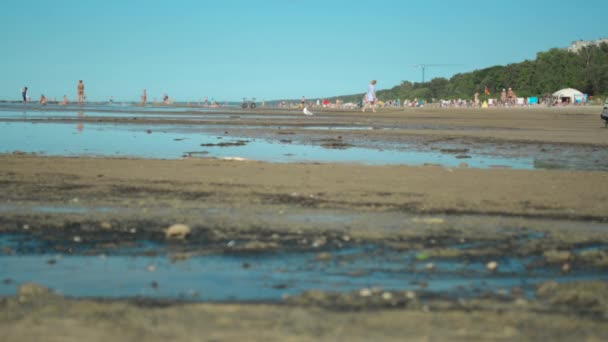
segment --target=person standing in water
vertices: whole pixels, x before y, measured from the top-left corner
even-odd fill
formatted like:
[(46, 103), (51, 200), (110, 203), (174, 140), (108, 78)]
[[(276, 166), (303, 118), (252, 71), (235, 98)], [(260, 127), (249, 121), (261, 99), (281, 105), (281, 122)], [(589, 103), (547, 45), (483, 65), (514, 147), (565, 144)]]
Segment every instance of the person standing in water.
[(377, 82), (376, 80), (372, 80), (368, 86), (368, 90), (364, 97), (365, 105), (362, 110), (362, 112), (365, 112), (368, 107), (372, 108), (373, 112), (376, 112), (375, 105), (377, 99), (375, 91), (375, 86)]
[(22, 87), (22, 93), (23, 103), (27, 103), (27, 96), (28, 88), (26, 85), (23, 89)]
[(79, 105), (83, 105), (85, 100), (85, 88), (84, 84), (82, 80), (79, 80), (78, 87), (77, 86), (78, 94), (78, 103)]

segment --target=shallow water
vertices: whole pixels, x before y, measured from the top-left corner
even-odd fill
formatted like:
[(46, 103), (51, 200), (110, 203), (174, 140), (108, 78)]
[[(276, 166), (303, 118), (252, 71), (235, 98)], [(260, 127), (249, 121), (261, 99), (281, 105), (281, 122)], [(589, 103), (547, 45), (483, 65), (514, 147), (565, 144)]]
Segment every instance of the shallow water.
[[(301, 140), (303, 135), (278, 136), (281, 127), (238, 125), (241, 120), (267, 121), (269, 117), (281, 120), (282, 128), (289, 127), (289, 119), (300, 116), (296, 113), (292, 114), (240, 112), (224, 108), (222, 113), (210, 108), (172, 107), (143, 107), (130, 104), (123, 105), (91, 104), (82, 107), (73, 105), (65, 107), (56, 105), (45, 106), (1, 103), (0, 108), (0, 154), (17, 151), (55, 156), (111, 156), (145, 158), (178, 159), (186, 156), (223, 158), (236, 157), (271, 162), (325, 162), (358, 163), (376, 165), (415, 165), (434, 164), (450, 167), (462, 166), (480, 168), (599, 170), (608, 171), (608, 151), (602, 148), (544, 144), (462, 144), (452, 141), (429, 144), (384, 141), (377, 137), (371, 140), (356, 138), (344, 140), (345, 148), (324, 148), (322, 140)], [(331, 132), (402, 129), (405, 127), (373, 127), (363, 123), (340, 126), (315, 116), (313, 121), (293, 128), (309, 132), (314, 136)], [(191, 124), (138, 124), (137, 119), (193, 121)], [(240, 146), (199, 146), (203, 144), (215, 144), (247, 139), (247, 143)], [(135, 124), (90, 122), (99, 119), (130, 119)], [(218, 134), (218, 132), (239, 130), (238, 135)], [(462, 153), (444, 152), (451, 149), (466, 151)], [(421, 129), (433, 129), (426, 127), (417, 127)], [(216, 123), (221, 119), (222, 125)]]
[[(514, 287), (520, 288), (532, 298), (536, 285), (549, 280), (566, 281), (598, 279), (608, 279), (608, 274), (592, 269), (580, 269), (566, 275), (561, 273), (559, 267), (528, 268), (527, 265), (537, 262), (540, 257), (504, 256), (496, 260), (500, 266), (495, 274), (485, 269), (486, 259), (465, 260), (432, 258), (422, 261), (417, 260), (415, 251), (401, 252), (376, 245), (355, 246), (339, 250), (331, 250), (332, 259), (326, 262), (316, 260), (318, 251), (290, 253), (286, 252), (246, 253), (224, 253), (191, 257), (185, 260), (173, 261), (171, 257), (171, 244), (146, 241), (140, 241), (133, 247), (121, 249), (104, 254), (90, 255), (86, 245), (81, 244), (73, 249), (73, 254), (54, 254), (49, 243), (24, 235), (1, 235), (0, 245), (3, 249), (10, 248), (14, 253), (0, 256), (0, 295), (14, 295), (20, 283), (33, 282), (47, 286), (66, 296), (106, 298), (143, 297), (161, 299), (176, 299), (200, 301), (276, 301), (287, 295), (296, 295), (312, 289), (336, 292), (349, 292), (372, 287), (395, 291), (406, 290), (423, 291), (440, 295), (464, 297), (507, 291)], [(433, 272), (426, 269), (431, 261), (434, 265)], [(146, 251), (154, 251), (154, 256), (145, 256)]]
[[(206, 157), (235, 157), (272, 162), (348, 162), (378, 165), (406, 164), (410, 165), (437, 164), (454, 167), (458, 166), (464, 161), (453, 155), (436, 151), (424, 152), (409, 150), (404, 146), (381, 150), (372, 148), (352, 147), (344, 149), (329, 149), (318, 145), (291, 143), (282, 143), (276, 140), (256, 139), (234, 136), (219, 136), (205, 131), (205, 127), (196, 127), (168, 125), (129, 125), (80, 123), (74, 124), (54, 123), (0, 122), (0, 153), (10, 153), (16, 151), (31, 153), (39, 153), (51, 156), (119, 156), (168, 159), (178, 159), (191, 152), (199, 153), (204, 152)], [(534, 169), (534, 160), (530, 158), (505, 158), (471, 154), (465, 161), (470, 167), (487, 168), (499, 165), (517, 169)], [(216, 146), (201, 146), (201, 144), (214, 144), (234, 142), (240, 140), (246, 140), (245, 145), (224, 147)]]

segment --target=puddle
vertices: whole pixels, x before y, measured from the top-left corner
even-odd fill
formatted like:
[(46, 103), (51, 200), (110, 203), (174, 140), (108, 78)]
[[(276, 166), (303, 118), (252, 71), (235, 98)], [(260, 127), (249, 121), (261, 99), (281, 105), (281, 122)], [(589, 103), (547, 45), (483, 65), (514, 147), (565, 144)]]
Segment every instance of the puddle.
[[(10, 153), (18, 151), (56, 156), (120, 156), (167, 159), (178, 159), (191, 152), (197, 153), (206, 152), (205, 156), (218, 158), (233, 157), (272, 162), (330, 162), (359, 163), (375, 165), (397, 165), (402, 164), (413, 165), (436, 164), (453, 167), (458, 167), (463, 161), (456, 156), (436, 151), (422, 152), (393, 149), (380, 150), (371, 148), (353, 147), (342, 149), (328, 149), (319, 145), (291, 143), (262, 139), (248, 139), (244, 137), (219, 136), (204, 131), (205, 127), (193, 127), (169, 125), (131, 125), (79, 123), (75, 124), (53, 123), (0, 122), (0, 153)], [(501, 165), (516, 169), (534, 169), (534, 162), (533, 158), (507, 158), (484, 156), (471, 154), (466, 162), (469, 167), (486, 168)], [(224, 142), (233, 142), (242, 140), (249, 141), (241, 146), (212, 146)]]
[[(152, 241), (139, 241), (133, 247), (110, 251), (105, 254), (89, 255), (85, 245), (69, 254), (50, 253), (53, 247), (49, 241), (41, 241), (26, 235), (1, 235), (0, 245), (5, 251), (10, 248), (13, 253), (0, 255), (0, 295), (15, 295), (19, 284), (33, 282), (47, 286), (64, 295), (72, 297), (116, 298), (137, 297), (199, 301), (279, 301), (286, 295), (296, 295), (312, 289), (336, 292), (352, 292), (362, 288), (377, 287), (390, 291), (414, 290), (450, 296), (467, 297), (519, 287), (531, 298), (537, 284), (551, 280), (566, 281), (599, 279), (608, 281), (608, 274), (592, 268), (579, 268), (562, 275), (560, 267), (528, 268), (542, 257), (504, 256), (495, 260), (500, 264), (498, 272), (489, 272), (486, 268), (487, 259), (452, 259), (430, 258), (423, 261), (417, 260), (415, 251), (402, 252), (377, 245), (354, 246), (337, 250), (329, 250), (330, 260), (320, 261), (318, 251), (299, 252), (233, 253), (228, 252), (197, 256), (177, 261), (171, 256), (171, 245)], [(428, 269), (431, 262), (434, 270)]]
[[(541, 144), (523, 145), (519, 144), (479, 144), (474, 146), (453, 141), (421, 144), (414, 141), (406, 142), (389, 141), (378, 139), (369, 140), (347, 139), (343, 141), (326, 141), (322, 139), (303, 140), (302, 133), (289, 139), (277, 137), (277, 131), (283, 127), (275, 127), (238, 124), (242, 120), (290, 119), (299, 115), (242, 113), (230, 112), (230, 108), (222, 108), (228, 112), (220, 113), (208, 108), (174, 107), (142, 107), (131, 105), (50, 106), (46, 109), (38, 105), (0, 104), (0, 153), (10, 153), (18, 151), (56, 156), (111, 156), (165, 159), (179, 159), (185, 157), (240, 158), (271, 162), (323, 162), (358, 163), (374, 165), (418, 165), (433, 164), (449, 167), (532, 169), (600, 170), (608, 172), (608, 151), (600, 148)], [(389, 130), (398, 127), (375, 127), (357, 122), (353, 125), (323, 125), (322, 121), (316, 120), (308, 125), (299, 125), (293, 129), (311, 132), (354, 132), (378, 129)], [(93, 122), (97, 118), (131, 118), (130, 122), (137, 123), (138, 118), (158, 120), (155, 124), (108, 123)], [(162, 120), (188, 120), (193, 124), (161, 124)], [(238, 130), (240, 135), (230, 136), (222, 132)], [(247, 140), (247, 144), (236, 144), (241, 141)], [(222, 120), (223, 125), (217, 125), (217, 120)], [(458, 150), (464, 151), (460, 153), (450, 152)]]

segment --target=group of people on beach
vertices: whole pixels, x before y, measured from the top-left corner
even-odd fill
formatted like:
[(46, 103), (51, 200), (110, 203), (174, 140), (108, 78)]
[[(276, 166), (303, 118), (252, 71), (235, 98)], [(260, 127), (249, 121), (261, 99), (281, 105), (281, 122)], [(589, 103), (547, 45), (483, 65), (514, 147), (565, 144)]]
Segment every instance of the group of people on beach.
[[(77, 87), (78, 103), (80, 105), (84, 105), (86, 97), (85, 92), (85, 86), (82, 80), (79, 80)], [(25, 104), (31, 100), (28, 94), (29, 90), (27, 86), (24, 86), (21, 91), (22, 97), (22, 102)], [(42, 105), (46, 105), (48, 102), (48, 98), (42, 93), (39, 102)], [(61, 104), (64, 105), (68, 105), (69, 103), (67, 96), (68, 95), (64, 95)]]

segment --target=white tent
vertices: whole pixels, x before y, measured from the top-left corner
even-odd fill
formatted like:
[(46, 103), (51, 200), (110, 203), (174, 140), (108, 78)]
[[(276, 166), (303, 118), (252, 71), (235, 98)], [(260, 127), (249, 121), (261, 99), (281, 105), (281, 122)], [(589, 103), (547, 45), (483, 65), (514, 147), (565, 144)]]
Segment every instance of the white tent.
[(584, 94), (577, 90), (572, 88), (566, 88), (558, 91), (552, 94), (553, 98), (561, 102), (568, 102), (572, 104), (579, 102), (584, 98)]

